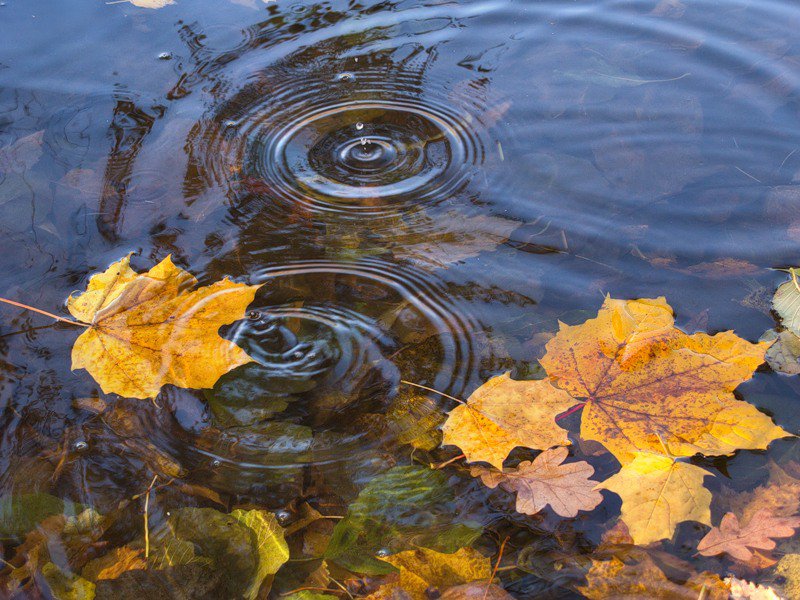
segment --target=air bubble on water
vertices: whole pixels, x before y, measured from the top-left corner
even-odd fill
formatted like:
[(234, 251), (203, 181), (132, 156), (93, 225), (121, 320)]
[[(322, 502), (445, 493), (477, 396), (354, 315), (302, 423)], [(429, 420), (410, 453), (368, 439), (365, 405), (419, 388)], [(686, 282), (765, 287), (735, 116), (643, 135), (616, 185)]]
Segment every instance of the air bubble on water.
[(381, 548), (374, 554), (379, 557), (388, 557), (391, 553), (389, 549), (385, 548)]
[(213, 468), (217, 468), (221, 466), (221, 461), (217, 459), (214, 459), (211, 464), (211, 465)]
[(258, 310), (252, 310), (247, 313), (247, 318), (252, 321), (256, 321), (261, 319), (261, 314)]
[(89, 449), (87, 448), (89, 447), (87, 442), (82, 440), (78, 440), (80, 441), (75, 442), (73, 446), (74, 451), (79, 452), (84, 452)]
[(355, 75), (353, 73), (349, 72), (343, 72), (339, 74), (334, 78), (338, 81), (345, 82), (351, 81), (355, 79)]
[(284, 509), (285, 510), (280, 510), (275, 513), (275, 515), (279, 523), (284, 524), (290, 521), (292, 515), (289, 511)]
[(158, 56), (159, 61), (160, 60), (169, 60), (173, 58), (173, 54), (171, 52), (165, 51), (166, 52), (161, 52)]

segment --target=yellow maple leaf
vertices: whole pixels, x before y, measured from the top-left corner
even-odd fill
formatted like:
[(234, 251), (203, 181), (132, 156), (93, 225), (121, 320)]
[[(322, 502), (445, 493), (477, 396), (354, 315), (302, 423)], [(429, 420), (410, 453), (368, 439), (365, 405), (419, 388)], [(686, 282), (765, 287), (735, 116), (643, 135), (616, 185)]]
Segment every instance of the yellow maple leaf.
[(711, 525), (710, 506), (712, 495), (703, 485), (703, 478), (713, 474), (697, 466), (660, 455), (640, 453), (617, 473), (596, 487), (617, 493), (622, 500), (621, 517), (635, 543), (641, 545), (672, 537), (674, 530), (678, 523), (690, 520)]
[(425, 548), (419, 548), (380, 558), (399, 569), (399, 580), (382, 586), (378, 591), (376, 598), (392, 597), (390, 592), (400, 589), (412, 600), (429, 600), (428, 589), (443, 591), (448, 588), (476, 581), (488, 581), (492, 573), (490, 559), (480, 554), (477, 550), (470, 548), (462, 548), (451, 554), (443, 553)]
[(512, 380), (509, 372), (492, 378), (472, 393), (465, 404), (460, 405), (450, 412), (443, 428), (443, 443), (455, 445), (461, 449), (469, 462), (484, 461), (500, 469), (509, 453), (517, 446), (543, 449), (560, 445), (568, 445), (567, 431), (558, 426), (553, 417), (574, 405), (574, 401), (566, 392), (554, 387), (547, 380), (521, 381)]
[(551, 380), (559, 387), (584, 403), (581, 420), (581, 437), (601, 442), (623, 464), (630, 462), (638, 452), (655, 452), (674, 456), (727, 455), (738, 449), (764, 449), (773, 440), (790, 435), (752, 405), (736, 399), (732, 392), (741, 383), (747, 380), (763, 361), (768, 343), (752, 344), (729, 331), (710, 336), (703, 333), (688, 335), (675, 328), (671, 309), (663, 297), (654, 299), (628, 300), (606, 299), (597, 317), (577, 326), (561, 324), (559, 332), (546, 346), (546, 353), (541, 362)]
[(76, 341), (72, 351), (72, 369), (86, 368), (105, 392), (133, 398), (152, 398), (158, 394), (162, 386), (169, 384), (185, 388), (211, 388), (222, 374), (253, 360), (240, 347), (218, 335), (218, 328), (242, 318), (259, 287), (235, 283), (227, 279), (194, 290), (197, 281), (191, 274), (175, 266), (169, 256), (145, 273), (139, 274), (131, 269), (128, 256), (91, 278), (86, 291), (68, 299), (68, 309), (75, 318), (90, 326)]

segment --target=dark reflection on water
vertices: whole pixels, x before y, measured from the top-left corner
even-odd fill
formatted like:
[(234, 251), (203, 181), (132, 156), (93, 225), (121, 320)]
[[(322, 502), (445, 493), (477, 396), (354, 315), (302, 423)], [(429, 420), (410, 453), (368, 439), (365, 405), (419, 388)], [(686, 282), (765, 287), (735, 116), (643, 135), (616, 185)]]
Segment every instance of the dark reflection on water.
[[(227, 332), (258, 361), (229, 375), (212, 391), (166, 390), (156, 406), (108, 398), (114, 409), (97, 416), (81, 403), (99, 392), (85, 373), (68, 371), (74, 330), (4, 307), (0, 332), (1, 494), (45, 491), (106, 510), (146, 488), (153, 473), (206, 485), (227, 498), (278, 507), (321, 486), (337, 488), (346, 504), (374, 473), (406, 458), (411, 421), (385, 419), (411, 396), (399, 381), (411, 380), (463, 398), (486, 378), (509, 369), (529, 377), (557, 320), (580, 321), (597, 308), (605, 292), (620, 297), (667, 295), (681, 325), (711, 331), (731, 328), (753, 340), (773, 324), (766, 301), (781, 275), (768, 269), (798, 263), (800, 241), (800, 10), (791, 2), (580, 1), (368, 2), (182, 2), (154, 11), (123, 4), (6, 1), (0, 11), (0, 208), (0, 295), (53, 310), (90, 274), (133, 250), (140, 269), (170, 253), (205, 284), (226, 275), (263, 286), (250, 315)], [(748, 385), (787, 430), (797, 426), (784, 380), (766, 372)], [(468, 510), (486, 524), (508, 517), (481, 497)], [(191, 501), (185, 491), (169, 487), (153, 510)], [(423, 417), (453, 406), (438, 398), (420, 411)]]

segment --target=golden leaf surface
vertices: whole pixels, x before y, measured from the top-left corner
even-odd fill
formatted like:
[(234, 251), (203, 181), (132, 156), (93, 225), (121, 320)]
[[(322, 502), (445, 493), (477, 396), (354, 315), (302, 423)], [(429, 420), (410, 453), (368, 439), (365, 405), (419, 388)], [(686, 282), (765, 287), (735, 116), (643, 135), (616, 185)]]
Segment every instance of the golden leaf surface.
[(729, 512), (722, 518), (719, 527), (714, 527), (698, 544), (698, 550), (701, 555), (710, 556), (726, 553), (736, 560), (746, 562), (753, 558), (753, 550), (771, 550), (776, 547), (775, 538), (784, 538), (793, 536), (796, 528), (800, 528), (800, 517), (776, 517), (767, 510), (763, 509), (753, 515), (746, 525), (741, 525), (735, 514)]
[(693, 574), (683, 585), (670, 580), (648, 555), (643, 555), (640, 561), (632, 564), (626, 563), (615, 557), (610, 560), (600, 560), (592, 559), (592, 566), (586, 576), (587, 585), (577, 589), (591, 600), (633, 599), (670, 600), (697, 600), (701, 598), (708, 600), (728, 600), (729, 588), (718, 576), (706, 572)]
[(616, 474), (599, 484), (598, 488), (606, 489), (619, 495), (622, 500), (621, 517), (635, 543), (641, 545), (672, 537), (677, 523), (690, 520), (710, 525), (710, 506), (712, 495), (703, 485), (703, 478), (711, 473), (694, 465), (654, 454), (639, 454)]
[(86, 368), (105, 392), (132, 398), (154, 398), (163, 386), (169, 384), (184, 388), (211, 388), (221, 375), (252, 360), (240, 347), (218, 335), (219, 328), (242, 318), (258, 287), (235, 283), (227, 279), (196, 289), (197, 281), (191, 274), (175, 266), (169, 256), (146, 273), (138, 274), (130, 268), (129, 255), (91, 278), (85, 292), (69, 298), (68, 309), (75, 318), (90, 326), (77, 340), (72, 351), (72, 369)]
[(764, 449), (773, 440), (790, 435), (752, 405), (736, 399), (732, 392), (741, 383), (747, 380), (763, 361), (768, 344), (752, 344), (729, 331), (710, 336), (704, 333), (686, 334), (676, 328), (671, 308), (663, 297), (655, 299), (621, 300), (607, 298), (596, 317), (576, 326), (561, 324), (559, 332), (546, 346), (546, 353), (540, 362), (555, 385), (584, 402), (581, 420), (581, 437), (601, 442), (623, 464), (630, 462), (638, 452), (655, 452), (674, 456), (727, 455), (738, 449)]
[(484, 461), (502, 470), (504, 459), (517, 446), (541, 449), (568, 444), (567, 431), (558, 426), (554, 417), (576, 403), (566, 392), (554, 387), (547, 380), (521, 381), (512, 380), (509, 372), (490, 379), (472, 393), (465, 404), (460, 405), (450, 412), (443, 428), (443, 443), (455, 445), (461, 449), (468, 462)]
[(400, 589), (412, 600), (429, 600), (428, 589), (443, 591), (449, 588), (476, 581), (488, 581), (492, 574), (491, 560), (472, 548), (462, 548), (451, 555), (424, 548), (419, 548), (380, 558), (399, 569), (399, 581), (382, 586), (379, 597), (386, 597), (387, 592)]
[(521, 513), (532, 515), (539, 512), (549, 505), (556, 514), (565, 517), (575, 517), (580, 510), (593, 510), (602, 500), (602, 495), (595, 489), (597, 482), (590, 479), (594, 472), (593, 467), (584, 461), (562, 464), (568, 454), (567, 448), (560, 447), (545, 450), (532, 461), (522, 461), (517, 468), (500, 471), (477, 466), (471, 467), (471, 475), (480, 476), (485, 485), (493, 489), (499, 485), (506, 490), (517, 493), (516, 510)]

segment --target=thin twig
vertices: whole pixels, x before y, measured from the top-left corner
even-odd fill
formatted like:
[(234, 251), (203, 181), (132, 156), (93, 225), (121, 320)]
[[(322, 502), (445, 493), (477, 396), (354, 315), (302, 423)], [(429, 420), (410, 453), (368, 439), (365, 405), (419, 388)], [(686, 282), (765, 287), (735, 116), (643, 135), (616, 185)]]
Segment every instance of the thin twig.
[(426, 390), (427, 391), (435, 393), (455, 401), (461, 404), (466, 404), (466, 402), (460, 399), (447, 394), (438, 390), (419, 384), (405, 380), (400, 380), (400, 383)]
[(0, 297), (0, 302), (2, 302), (21, 308), (35, 312), (48, 316), (62, 322), (83, 327), (90, 327), (90, 325), (69, 319), (64, 318), (54, 314), (31, 306)]
[(150, 548), (149, 541), (149, 505), (150, 493), (159, 475), (155, 474), (145, 495), (144, 518), (144, 527), (145, 549), (145, 559), (149, 558), (149, 552)]
[(431, 465), (431, 469), (437, 470), (441, 469), (463, 458), (465, 458), (465, 454), (461, 454), (454, 457), (449, 460), (437, 465)]
[(483, 599), (486, 600), (489, 592), (490, 587), (499, 567), (504, 551), (505, 545), (509, 540), (511, 536), (507, 536), (503, 541), (500, 547), (498, 557), (496, 562), (491, 576), (487, 584)]

